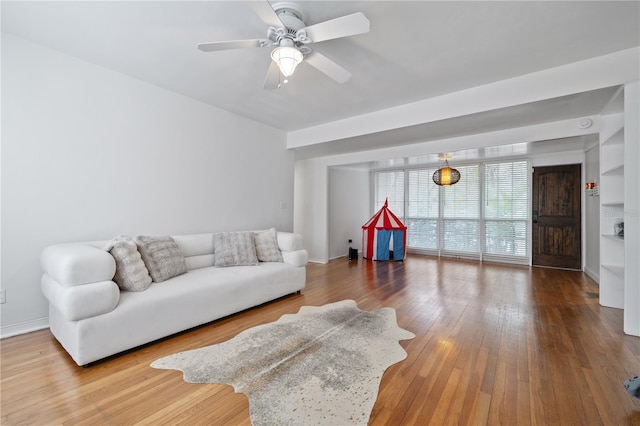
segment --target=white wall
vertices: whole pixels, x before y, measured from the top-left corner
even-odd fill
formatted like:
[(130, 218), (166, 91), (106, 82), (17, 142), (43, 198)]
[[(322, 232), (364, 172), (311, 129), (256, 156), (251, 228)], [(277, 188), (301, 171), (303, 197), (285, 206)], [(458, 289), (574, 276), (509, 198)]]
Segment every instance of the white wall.
[(63, 242), (108, 239), (118, 234), (177, 234), (276, 227), (282, 230), (292, 230), (294, 154), (286, 149), (285, 133), (129, 77), (8, 35), (2, 35), (2, 157), (1, 161), (2, 223), (2, 288), (6, 289), (7, 303), (1, 306), (2, 336), (21, 330), (46, 326), (47, 304), (40, 292), (39, 254), (46, 245)]
[(582, 150), (576, 151), (571, 151), (541, 154), (535, 155), (532, 159), (532, 167), (542, 167), (572, 164), (583, 164), (584, 160), (584, 153)]
[(295, 161), (294, 191), (294, 232), (299, 233), (303, 236), (310, 262), (328, 263), (329, 252), (328, 241), (329, 236), (328, 227), (328, 168), (320, 159), (320, 165), (317, 160)]
[(352, 248), (358, 249), (360, 254), (362, 250), (362, 226), (370, 217), (370, 172), (362, 169), (334, 168), (329, 168), (329, 212), (328, 216), (329, 230), (329, 259), (346, 256), (349, 248), (348, 240), (352, 239)]
[[(584, 271), (593, 279), (599, 283), (600, 253), (600, 201), (599, 196), (593, 196), (587, 195), (583, 190), (585, 200), (584, 201), (584, 222), (583, 231), (584, 239), (583, 243), (585, 256), (584, 257)], [(599, 155), (599, 145), (596, 145), (585, 152), (584, 174), (585, 182), (594, 182), (598, 183), (600, 166)]]

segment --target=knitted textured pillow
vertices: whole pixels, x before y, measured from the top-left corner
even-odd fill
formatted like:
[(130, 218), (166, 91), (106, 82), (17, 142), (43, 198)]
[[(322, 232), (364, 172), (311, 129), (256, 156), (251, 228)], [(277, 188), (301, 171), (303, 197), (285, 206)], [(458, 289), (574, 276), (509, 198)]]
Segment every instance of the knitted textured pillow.
[(267, 230), (255, 233), (254, 238), (257, 258), (260, 262), (284, 262), (278, 245), (275, 227)]
[(173, 277), (187, 272), (186, 262), (182, 253), (177, 244), (171, 236), (161, 236), (157, 237), (147, 236), (136, 236), (135, 240), (143, 260), (154, 282), (161, 282)]
[(151, 285), (152, 280), (138, 250), (135, 242), (131, 237), (120, 235), (110, 241), (106, 249), (113, 257), (116, 263), (116, 271), (113, 279), (121, 290), (134, 291), (144, 291)]
[(240, 266), (258, 265), (254, 240), (254, 236), (252, 232), (224, 232), (222, 233), (213, 234), (213, 238), (215, 259), (215, 267)]

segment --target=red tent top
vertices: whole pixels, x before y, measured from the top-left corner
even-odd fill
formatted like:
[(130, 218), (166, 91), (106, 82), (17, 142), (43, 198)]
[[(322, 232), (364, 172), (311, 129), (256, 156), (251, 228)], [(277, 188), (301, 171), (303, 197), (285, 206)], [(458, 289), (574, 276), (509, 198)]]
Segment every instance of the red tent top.
[(367, 222), (361, 228), (366, 229), (372, 227), (376, 229), (382, 229), (386, 230), (399, 229), (406, 230), (406, 227), (388, 207), (388, 199), (386, 199), (384, 204), (382, 208)]

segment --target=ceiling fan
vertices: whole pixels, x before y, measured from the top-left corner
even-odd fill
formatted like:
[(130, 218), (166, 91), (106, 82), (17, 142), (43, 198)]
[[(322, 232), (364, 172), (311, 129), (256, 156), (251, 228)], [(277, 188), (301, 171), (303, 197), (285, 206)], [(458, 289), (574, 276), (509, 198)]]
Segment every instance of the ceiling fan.
[(351, 79), (351, 73), (330, 59), (309, 47), (310, 44), (369, 32), (370, 28), (370, 22), (363, 13), (359, 12), (326, 21), (309, 26), (305, 24), (306, 16), (303, 10), (293, 3), (277, 3), (271, 6), (268, 1), (249, 1), (252, 8), (268, 27), (266, 39), (241, 40), (203, 43), (198, 44), (198, 49), (205, 52), (256, 47), (275, 47), (271, 54), (272, 60), (264, 82), (264, 89), (275, 89), (281, 86), (280, 73), (284, 76), (283, 84), (292, 75), (297, 65), (304, 61), (339, 83), (343, 83)]

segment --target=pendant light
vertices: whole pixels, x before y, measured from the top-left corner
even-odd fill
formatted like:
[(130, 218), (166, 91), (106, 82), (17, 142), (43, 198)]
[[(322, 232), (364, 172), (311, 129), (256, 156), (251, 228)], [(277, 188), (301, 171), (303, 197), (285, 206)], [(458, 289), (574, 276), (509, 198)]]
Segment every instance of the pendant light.
[(435, 172), (432, 177), (433, 181), (438, 185), (443, 186), (447, 186), (455, 184), (459, 181), (461, 176), (458, 170), (450, 167), (448, 163), (448, 159), (445, 157), (445, 167), (442, 167)]
[(280, 42), (280, 46), (274, 49), (271, 54), (272, 60), (279, 66), (280, 70), (285, 77), (290, 77), (293, 73), (298, 64), (302, 62), (303, 58), (303, 54), (293, 45), (293, 41), (289, 39), (284, 39)]

